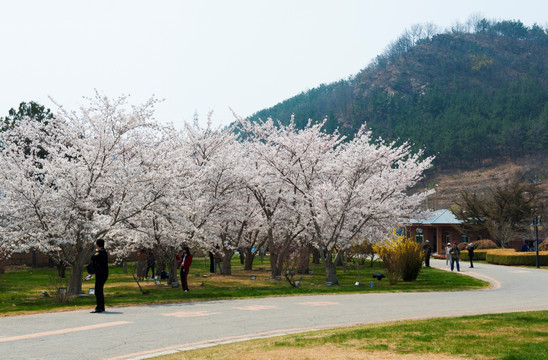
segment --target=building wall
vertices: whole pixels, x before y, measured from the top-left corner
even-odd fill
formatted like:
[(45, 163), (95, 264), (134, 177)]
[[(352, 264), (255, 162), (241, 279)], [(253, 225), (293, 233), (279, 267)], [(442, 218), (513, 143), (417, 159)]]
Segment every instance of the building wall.
[[(423, 224), (421, 225), (422, 233), (422, 239), (417, 233), (417, 225), (412, 225), (407, 227), (407, 231), (408, 237), (424, 242), (424, 241), (429, 240), (434, 254), (445, 255), (445, 251), (447, 244), (460, 243), (463, 241), (463, 233), (453, 225), (449, 224), (444, 225), (442, 224), (437, 225)], [(483, 234), (479, 234), (476, 232), (471, 232), (466, 234), (468, 237), (469, 241), (475, 241), (479, 238), (488, 238)]]

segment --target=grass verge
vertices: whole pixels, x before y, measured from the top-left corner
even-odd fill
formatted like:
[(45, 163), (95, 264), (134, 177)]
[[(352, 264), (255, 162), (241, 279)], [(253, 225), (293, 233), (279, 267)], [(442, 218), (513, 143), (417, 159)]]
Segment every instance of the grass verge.
[[(109, 278), (105, 287), (105, 298), (107, 307), (225, 299), (316, 294), (353, 293), (379, 292), (446, 291), (467, 290), (488, 287), (487, 282), (456, 273), (452, 273), (431, 268), (422, 268), (417, 280), (412, 282), (399, 282), (395, 285), (391, 285), (385, 280), (380, 281), (373, 279), (372, 273), (384, 272), (380, 263), (375, 262), (372, 267), (368, 264), (359, 268), (359, 277), (357, 265), (349, 263), (346, 270), (338, 269), (339, 286), (326, 286), (324, 267), (320, 264), (311, 264), (311, 274), (296, 275), (302, 285), (297, 288), (292, 287), (284, 278), (280, 280), (270, 279), (267, 258), (262, 264), (258, 258), (254, 266), (257, 270), (245, 271), (237, 258), (232, 259), (232, 276), (209, 274), (209, 259), (195, 258), (188, 279), (191, 292), (183, 294), (180, 288), (170, 288), (164, 279), (159, 286), (152, 281), (141, 282), (144, 291), (148, 291), (149, 295), (143, 295), (132, 276), (131, 267), (127, 274), (119, 267), (111, 267)], [(66, 286), (66, 279), (58, 279), (55, 269), (39, 269), (23, 268), (10, 270), (0, 276), (0, 316), (13, 315), (31, 312), (67, 310), (95, 307), (95, 300), (93, 296), (60, 297), (56, 296), (59, 287)], [(93, 280), (83, 282), (82, 290), (84, 295), (95, 285)], [(52, 296), (46, 298), (41, 294), (45, 291)], [(364, 285), (355, 286), (358, 278)]]
[(548, 359), (548, 311), (527, 312), (430, 319), (426, 320), (410, 321), (342, 328), (248, 341), (182, 352), (153, 359), (161, 360), (237, 359), (241, 360), (292, 359), (453, 359), (465, 359), (537, 360)]

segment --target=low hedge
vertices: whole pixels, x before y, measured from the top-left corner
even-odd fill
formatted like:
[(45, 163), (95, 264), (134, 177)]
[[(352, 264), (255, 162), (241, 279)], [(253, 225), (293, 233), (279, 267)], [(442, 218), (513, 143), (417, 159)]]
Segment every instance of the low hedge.
[[(519, 265), (536, 266), (536, 252), (517, 252), (513, 249), (483, 249), (474, 251), (474, 260), (485, 260), (489, 263), (501, 265)], [(548, 265), (548, 251), (539, 251), (539, 265), (546, 266)], [(461, 261), (469, 261), (468, 251), (462, 250), (460, 258)], [(445, 259), (445, 256), (440, 256), (439, 259)]]
[[(475, 250), (474, 253), (474, 260), (486, 260), (486, 253), (491, 250), (486, 249), (484, 250)], [(464, 261), (469, 261), (468, 251), (464, 250), (466, 251), (461, 251), (461, 260)]]
[[(486, 257), (486, 261), (489, 263), (501, 265), (519, 265), (536, 266), (536, 252), (517, 252), (513, 249), (492, 249), (487, 251)], [(540, 251), (539, 254), (539, 264), (544, 266), (548, 265), (548, 251)]]

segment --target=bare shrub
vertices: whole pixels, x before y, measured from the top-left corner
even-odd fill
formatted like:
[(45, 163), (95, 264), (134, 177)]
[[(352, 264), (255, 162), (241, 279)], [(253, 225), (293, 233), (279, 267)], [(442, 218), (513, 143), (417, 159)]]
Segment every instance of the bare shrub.
[(489, 239), (482, 239), (484, 240), (480, 240), (473, 242), (475, 249), (493, 249), (498, 248), (498, 247), (494, 241)]
[(49, 287), (50, 293), (57, 303), (68, 303), (70, 299), (68, 288), (68, 279), (59, 277), (56, 273), (56, 275), (49, 275)]

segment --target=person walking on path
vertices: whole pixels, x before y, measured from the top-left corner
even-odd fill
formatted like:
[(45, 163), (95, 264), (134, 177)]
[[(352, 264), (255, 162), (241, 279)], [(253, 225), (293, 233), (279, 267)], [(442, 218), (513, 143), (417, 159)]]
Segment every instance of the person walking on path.
[(430, 267), (430, 258), (432, 253), (432, 249), (429, 243), (429, 240), (426, 240), (424, 246), (423, 244), (423, 249), (425, 252), (424, 257), (425, 265), (426, 267)]
[(182, 290), (185, 292), (189, 292), (187, 279), (190, 266), (192, 262), (192, 257), (189, 250), (188, 246), (184, 246), (182, 255), (181, 256), (178, 250), (176, 258), (179, 262), (180, 270), (180, 274), (182, 286)]
[(104, 285), (107, 281), (109, 272), (108, 265), (108, 254), (104, 247), (104, 240), (99, 238), (96, 242), (96, 251), (91, 257), (92, 262), (94, 263), (96, 272), (95, 275), (95, 286), (96, 308), (90, 313), (101, 313), (105, 311), (104, 290)]
[(450, 250), (451, 262), (451, 271), (455, 270), (454, 269), (454, 265), (456, 262), (457, 271), (461, 272), (460, 271), (459, 259), (460, 257), (460, 251), (458, 248), (456, 243), (454, 243)]
[(471, 242), (468, 246), (467, 251), (468, 249), (468, 254), (470, 262), (470, 268), (474, 268), (473, 264), (474, 252), (474, 244), (472, 243)]
[(446, 251), (446, 265), (448, 266), (450, 261), (451, 255), (450, 253), (451, 245), (450, 243), (447, 243), (447, 245), (445, 249)]

